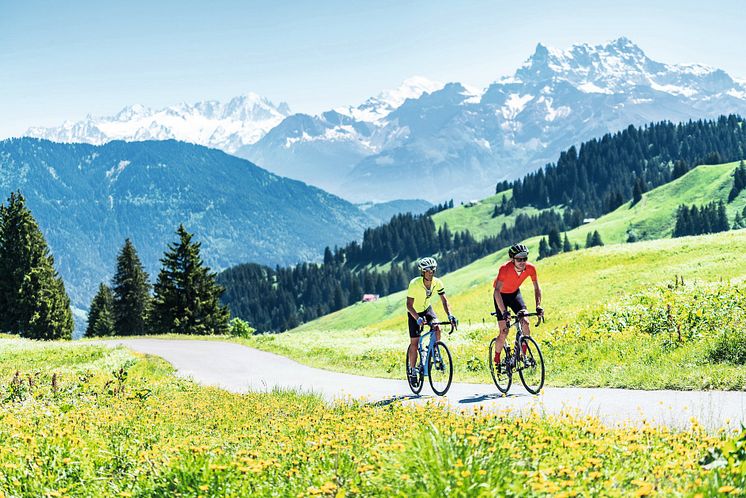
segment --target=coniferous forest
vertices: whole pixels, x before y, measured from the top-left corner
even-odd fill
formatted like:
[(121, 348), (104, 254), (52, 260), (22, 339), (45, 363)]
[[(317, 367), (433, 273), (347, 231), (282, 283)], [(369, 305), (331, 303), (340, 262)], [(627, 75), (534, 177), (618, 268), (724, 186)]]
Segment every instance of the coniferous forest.
[[(226, 290), (222, 299), (234, 315), (247, 321), (259, 331), (282, 331), (337, 310), (359, 301), (364, 293), (385, 295), (405, 289), (410, 279), (418, 275), (414, 263), (420, 256), (437, 255), (439, 274), (455, 270), (518, 240), (544, 233), (555, 227), (564, 230), (579, 225), (580, 219), (551, 210), (533, 216), (519, 214), (513, 227), (503, 226), (497, 235), (477, 241), (468, 231), (452, 233), (447, 226), (437, 229), (429, 215), (400, 214), (393, 217), (389, 223), (366, 231), (361, 244), (355, 241), (342, 248), (326, 249), (323, 264), (302, 263), (293, 267), (271, 268), (255, 264), (238, 265), (219, 274), (218, 281)], [(370, 266), (391, 262), (388, 270), (373, 270)]]
[(746, 156), (746, 127), (741, 116), (722, 116), (715, 121), (692, 121), (676, 124), (666, 121), (638, 128), (631, 125), (625, 130), (583, 143), (578, 149), (574, 146), (561, 154), (557, 162), (512, 183), (513, 197), (517, 206), (533, 206), (540, 208), (561, 205), (580, 210), (588, 217), (595, 217), (613, 210), (628, 200), (680, 176), (698, 164), (716, 164), (738, 160)]

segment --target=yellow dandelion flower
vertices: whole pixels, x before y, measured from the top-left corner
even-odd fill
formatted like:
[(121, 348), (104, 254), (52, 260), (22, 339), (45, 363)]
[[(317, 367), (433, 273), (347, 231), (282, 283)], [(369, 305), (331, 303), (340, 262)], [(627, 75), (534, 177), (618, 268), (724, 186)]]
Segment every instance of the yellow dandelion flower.
[(736, 488), (733, 486), (727, 485), (725, 485), (718, 488), (718, 492), (721, 493), (732, 493)]
[(207, 485), (200, 485), (198, 490), (205, 491), (209, 490), (209, 486)]

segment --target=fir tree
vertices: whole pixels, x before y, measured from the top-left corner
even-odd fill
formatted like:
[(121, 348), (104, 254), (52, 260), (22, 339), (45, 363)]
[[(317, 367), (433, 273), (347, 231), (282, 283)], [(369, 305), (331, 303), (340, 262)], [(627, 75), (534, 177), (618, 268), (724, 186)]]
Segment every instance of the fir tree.
[(642, 198), (642, 194), (644, 193), (644, 185), (641, 179), (638, 178), (634, 184), (633, 193), (633, 199), (630, 208), (640, 202)]
[(6, 206), (0, 206), (0, 330), (35, 339), (70, 339), (72, 335), (73, 323), (69, 300), (62, 280), (54, 268), (54, 261), (43, 235), (20, 193), (12, 193)]
[(542, 237), (539, 244), (539, 258), (537, 259), (542, 259), (547, 257), (551, 255), (551, 251), (549, 247), (549, 245), (546, 238)]
[(740, 193), (746, 186), (746, 166), (742, 160), (737, 167), (734, 172), (734, 183), (728, 197), (728, 203), (732, 202)]
[(115, 331), (113, 305), (113, 295), (110, 288), (102, 282), (98, 291), (91, 303), (88, 318), (88, 323), (85, 335), (86, 337), (115, 336)]
[(572, 246), (567, 235), (567, 233), (564, 234), (563, 247), (563, 252), (571, 252), (572, 250)]
[(145, 271), (134, 246), (127, 238), (117, 259), (117, 269), (112, 281), (113, 299), (113, 308), (116, 335), (142, 335), (147, 333), (147, 315), (150, 303), (150, 285), (148, 281), (149, 277)]
[(604, 244), (598, 231), (596, 229), (593, 233), (589, 232), (586, 238), (586, 248), (589, 248), (599, 246), (603, 246)]
[[(192, 241), (192, 236), (181, 224), (177, 230), (180, 242), (170, 244), (161, 261), (162, 265), (155, 287), (151, 317), (152, 330), (162, 333), (197, 334), (201, 335), (212, 334), (225, 334), (228, 329), (229, 313), (227, 307), (220, 303), (220, 298), (225, 289), (215, 282), (215, 275), (204, 265), (200, 255), (200, 243)], [(293, 323), (297, 323), (297, 317), (293, 314)], [(290, 319), (290, 315), (284, 315)]]
[(548, 243), (551, 255), (558, 254), (562, 249), (563, 244), (561, 238), (559, 230), (553, 226), (548, 235)]

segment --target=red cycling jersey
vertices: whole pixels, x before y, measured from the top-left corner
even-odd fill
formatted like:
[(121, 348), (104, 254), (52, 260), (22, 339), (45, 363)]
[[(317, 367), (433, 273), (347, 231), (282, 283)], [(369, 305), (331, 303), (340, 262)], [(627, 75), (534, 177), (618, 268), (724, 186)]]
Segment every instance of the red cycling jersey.
[(498, 274), (493, 283), (493, 288), (495, 288), (498, 281), (501, 281), (503, 284), (500, 292), (506, 294), (516, 292), (524, 281), (530, 276), (533, 282), (537, 281), (536, 267), (532, 263), (527, 263), (524, 271), (520, 275), (516, 272), (514, 262), (511, 260), (500, 267)]

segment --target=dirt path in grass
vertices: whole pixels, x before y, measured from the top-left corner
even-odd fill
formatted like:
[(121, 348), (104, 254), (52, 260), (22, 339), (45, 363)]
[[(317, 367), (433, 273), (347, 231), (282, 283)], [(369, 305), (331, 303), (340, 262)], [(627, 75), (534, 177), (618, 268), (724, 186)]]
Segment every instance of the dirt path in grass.
[[(548, 413), (556, 413), (566, 410), (598, 417), (607, 424), (640, 423), (644, 420), (676, 428), (688, 428), (693, 417), (709, 428), (727, 426), (735, 428), (746, 422), (746, 393), (715, 391), (648, 391), (601, 388), (560, 388), (546, 387), (540, 396), (532, 396), (525, 391), (516, 377), (508, 396), (502, 397), (493, 384), (454, 383), (445, 397), (434, 396), (427, 382), (420, 396), (413, 396), (405, 380), (393, 380), (368, 377), (334, 372), (308, 367), (287, 358), (236, 344), (224, 342), (191, 340), (124, 339), (106, 342), (121, 344), (139, 352), (160, 356), (173, 365), (180, 375), (205, 385), (218, 386), (232, 392), (267, 391), (277, 387), (317, 393), (330, 400), (348, 397), (363, 397), (371, 402), (382, 405), (395, 402), (422, 403), (432, 400), (446, 402), (456, 409), (510, 410), (514, 412), (533, 409)], [(458, 371), (453, 376), (458, 380)]]

